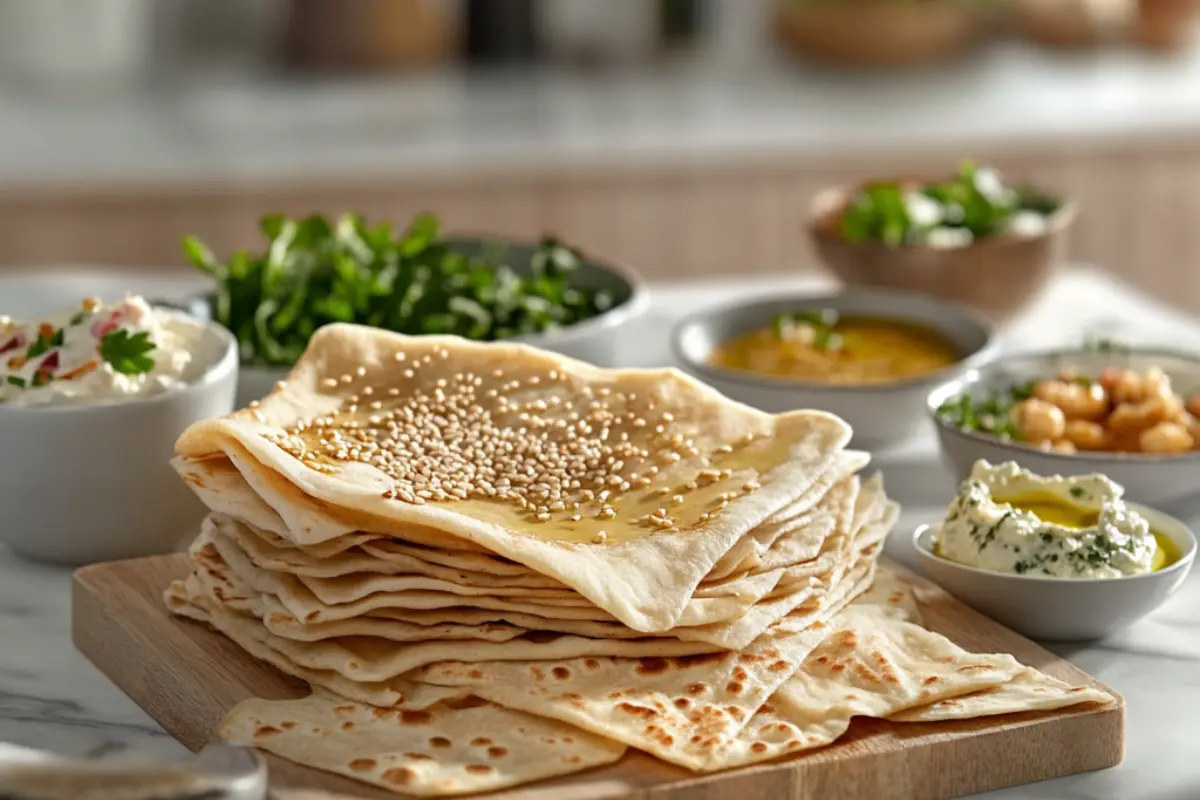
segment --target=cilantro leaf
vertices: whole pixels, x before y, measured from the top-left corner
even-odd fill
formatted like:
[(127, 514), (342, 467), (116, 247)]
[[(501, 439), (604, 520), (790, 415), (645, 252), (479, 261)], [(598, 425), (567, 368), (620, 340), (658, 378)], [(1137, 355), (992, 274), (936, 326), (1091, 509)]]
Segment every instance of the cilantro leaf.
[(126, 329), (118, 329), (105, 335), (100, 342), (100, 356), (117, 372), (128, 375), (141, 374), (147, 372), (155, 366), (155, 360), (148, 355), (156, 346), (149, 338), (149, 332), (143, 331), (130, 335)]

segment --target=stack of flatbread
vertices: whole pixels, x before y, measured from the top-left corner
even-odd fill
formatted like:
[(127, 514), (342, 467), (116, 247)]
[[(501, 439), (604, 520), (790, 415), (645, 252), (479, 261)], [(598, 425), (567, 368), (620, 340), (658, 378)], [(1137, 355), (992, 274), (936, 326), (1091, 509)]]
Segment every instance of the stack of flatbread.
[(710, 771), (771, 759), (835, 741), (856, 714), (927, 721), (1108, 699), (1092, 690), (1070, 690), (1004, 656), (972, 655), (916, 624), (915, 605), (903, 587), (875, 579), (877, 554), (898, 513), (877, 477), (859, 478), (868, 456), (846, 448), (852, 431), (834, 415), (809, 410), (771, 416), (736, 403), (673, 371), (603, 370), (519, 345), (472, 343), (449, 337), (405, 337), (347, 324), (320, 329), (286, 383), (255, 407), (193, 426), (178, 440), (175, 467), (212, 511), (190, 551), (192, 571), (165, 592), (172, 611), (210, 624), (255, 657), (311, 684), (314, 694), (298, 701), (249, 700), (231, 711), (219, 733), (302, 763), (410, 794), (430, 796), (489, 790), (612, 763), (630, 746), (693, 770)]

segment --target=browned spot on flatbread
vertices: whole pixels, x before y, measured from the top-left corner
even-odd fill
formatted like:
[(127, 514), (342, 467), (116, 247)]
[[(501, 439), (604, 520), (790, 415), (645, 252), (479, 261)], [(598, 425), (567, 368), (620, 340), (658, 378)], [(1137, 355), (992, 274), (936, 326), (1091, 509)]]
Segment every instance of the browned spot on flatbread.
[(434, 748), (441, 749), (449, 748), (452, 744), (450, 740), (443, 737), (434, 737), (429, 740), (429, 745)]
[(482, 764), (470, 764), (465, 767), (466, 771), (472, 774), (483, 775), (491, 773), (493, 769), (490, 765)]
[(631, 715), (649, 719), (658, 716), (658, 712), (652, 708), (627, 702), (621, 702), (616, 707), (618, 710)]
[(746, 670), (739, 666), (734, 669), (733, 675), (734, 679), (738, 680), (743, 681), (747, 680), (748, 674)]
[(929, 676), (922, 681), (922, 685), (929, 686), (937, 683), (941, 681), (941, 678), (937, 676)]
[(506, 747), (495, 746), (488, 748), (488, 756), (495, 759), (506, 757), (509, 751)]
[(480, 736), (474, 739), (470, 742), (470, 746), (481, 747), (487, 746), (492, 744), (492, 739), (485, 737)]
[(386, 719), (396, 716), (396, 709), (374, 708), (370, 711), (374, 717), (378, 719)]
[(571, 755), (563, 757), (563, 763), (571, 764), (575, 764), (580, 763), (581, 757), (577, 755)]
[(473, 669), (468, 672), (468, 677), (473, 680), (482, 680), (484, 676), (482, 671), (477, 669)]
[(636, 668), (637, 674), (646, 675), (660, 674), (669, 670), (669, 663), (665, 658), (653, 657), (641, 658)]
[(356, 772), (363, 772), (371, 770), (377, 766), (375, 759), (369, 758), (357, 758), (350, 761), (348, 765), (349, 769)]
[(407, 725), (423, 725), (430, 724), (433, 719), (433, 715), (425, 711), (403, 711), (401, 714), (401, 723)]
[(435, 760), (433, 757), (425, 754), (412, 752), (407, 752), (403, 754), (404, 758), (411, 760)]
[(346, 720), (341, 723), (341, 729), (347, 731), (354, 729), (355, 725), (354, 721)]
[(743, 684), (737, 681), (732, 681), (726, 685), (725, 690), (727, 694), (737, 695), (741, 693), (744, 687)]
[(675, 657), (674, 661), (677, 667), (685, 669), (695, 667), (709, 665), (719, 663), (723, 661), (731, 655), (728, 651), (722, 652)]
[(556, 680), (569, 680), (571, 673), (567, 667), (557, 666), (551, 670), (551, 673)]
[(409, 767), (392, 767), (385, 771), (381, 777), (387, 783), (397, 786), (405, 786), (411, 783), (418, 777), (418, 773)]
[(751, 746), (752, 752), (759, 754), (763, 753), (767, 751), (768, 747), (765, 743), (761, 742), (754, 742)]
[(584, 663), (585, 667), (589, 670), (595, 670), (599, 668), (600, 664), (598, 660), (593, 658), (587, 658)]
[(545, 678), (545, 674), (543, 670), (539, 667), (535, 666), (531, 666), (530, 669), (531, 673), (536, 681), (543, 681)]
[(792, 666), (789, 662), (782, 660), (777, 660), (768, 667), (769, 671), (774, 672), (779, 672), (788, 670), (792, 668)]
[(258, 737), (277, 734), (282, 732), (280, 729), (270, 725), (261, 725), (255, 731), (255, 736)]
[(321, 616), (321, 612), (319, 610), (315, 610), (308, 613), (305, 617), (305, 621), (312, 622), (316, 620)]
[(281, 723), (281, 727), (285, 730), (293, 730), (296, 726), (296, 722), (286, 721)]
[(683, 710), (688, 709), (691, 705), (691, 699), (682, 697), (674, 700), (674, 704), (676, 708)]
[(708, 685), (702, 682), (696, 682), (688, 685), (686, 688), (687, 693), (693, 695), (698, 695), (708, 691)]
[(353, 713), (357, 711), (357, 707), (353, 705), (342, 705), (334, 707), (335, 713)]
[(995, 669), (992, 665), (984, 664), (970, 664), (962, 667), (958, 668), (958, 672), (963, 673), (987, 671), (991, 671)]

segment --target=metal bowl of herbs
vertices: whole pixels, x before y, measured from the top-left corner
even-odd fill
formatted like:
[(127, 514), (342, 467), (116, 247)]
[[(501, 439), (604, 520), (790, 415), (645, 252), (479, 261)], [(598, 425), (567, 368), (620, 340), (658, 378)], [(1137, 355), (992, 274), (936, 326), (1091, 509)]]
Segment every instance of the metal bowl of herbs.
[(952, 177), (941, 180), (879, 180), (851, 187), (831, 187), (813, 199), (808, 229), (813, 246), (824, 265), (846, 285), (917, 291), (960, 302), (986, 315), (992, 322), (1002, 322), (1021, 310), (1038, 295), (1063, 259), (1067, 232), (1077, 215), (1074, 204), (1031, 187), (1006, 185), (996, 170), (967, 163)]
[[(1200, 492), (1195, 476), (1200, 468), (1200, 426), (1194, 414), (1200, 389), (1200, 355), (1161, 349), (1120, 347), (1107, 342), (1091, 342), (1079, 347), (1032, 354), (1001, 356), (940, 385), (928, 396), (927, 409), (936, 426), (942, 458), (958, 480), (965, 480), (977, 459), (998, 463), (1013, 461), (1036, 474), (1065, 476), (1102, 474), (1125, 487), (1127, 498), (1187, 517)], [(1044, 412), (1052, 383), (1073, 389), (1058, 394), (1076, 396), (1072, 401), (1058, 401), (1067, 412), (1053, 415), (1062, 432), (1058, 441), (1034, 441), (1022, 412), (1034, 405)], [(1172, 452), (1113, 450), (1101, 441), (1092, 446), (1086, 441), (1088, 429), (1113, 435), (1112, 445), (1124, 447), (1120, 440), (1125, 432), (1131, 435), (1133, 444), (1164, 430), (1189, 436), (1190, 448), (1182, 447)], [(1166, 381), (1145, 398), (1124, 396), (1110, 383), (1110, 376), (1161, 375)], [(1119, 432), (1117, 424), (1139, 427)]]
[(615, 366), (620, 331), (646, 311), (650, 295), (641, 278), (631, 271), (599, 263), (550, 237), (534, 243), (509, 242), (498, 238), (444, 236), (434, 215), (422, 214), (400, 233), (385, 224), (370, 226), (357, 215), (344, 215), (334, 220), (318, 216), (298, 220), (269, 214), (259, 224), (268, 244), (259, 252), (238, 251), (221, 261), (196, 237), (184, 237), (183, 248), (190, 261), (217, 282), (215, 291), (191, 298), (183, 305), (188, 312), (221, 323), (237, 336), (241, 365), (238, 400), (240, 406), (269, 393), (275, 382), (284, 378), (317, 328), (332, 321), (365, 324), (411, 335), (448, 334), (479, 341), (516, 340), (603, 366)]

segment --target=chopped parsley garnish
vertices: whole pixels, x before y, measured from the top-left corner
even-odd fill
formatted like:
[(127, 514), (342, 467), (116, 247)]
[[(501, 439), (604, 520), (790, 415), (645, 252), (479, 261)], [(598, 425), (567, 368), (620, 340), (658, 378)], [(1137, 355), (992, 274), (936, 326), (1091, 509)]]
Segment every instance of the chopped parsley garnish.
[(148, 354), (155, 349), (155, 344), (150, 339), (147, 330), (130, 335), (126, 329), (118, 329), (105, 335), (100, 342), (100, 356), (117, 372), (128, 375), (135, 375), (147, 372), (155, 366), (155, 361)]
[(937, 409), (937, 416), (960, 430), (986, 433), (1002, 439), (1018, 441), (1022, 439), (1019, 429), (1011, 418), (1012, 406), (1031, 397), (1036, 381), (1031, 380), (1000, 392), (993, 392), (978, 402), (967, 393), (948, 400)]
[(7, 376), (7, 383), (11, 385), (15, 386), (19, 388), (25, 388), (26, 384), (26, 380), (18, 376)]
[(1076, 498), (1080, 498), (1084, 496), (1084, 491), (1081, 486), (1074, 486), (1069, 488), (1069, 492), (1072, 496)]
[(777, 338), (781, 340), (789, 339), (796, 328), (806, 326), (813, 330), (813, 344), (817, 349), (828, 352), (841, 350), (847, 345), (846, 337), (835, 329), (839, 319), (838, 311), (830, 309), (822, 309), (780, 313), (775, 316), (773, 325)]

